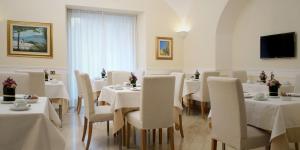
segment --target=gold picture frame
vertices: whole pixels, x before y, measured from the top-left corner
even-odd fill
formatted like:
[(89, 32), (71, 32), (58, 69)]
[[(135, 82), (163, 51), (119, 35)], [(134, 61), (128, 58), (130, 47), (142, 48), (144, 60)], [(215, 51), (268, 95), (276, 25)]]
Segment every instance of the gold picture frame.
[(173, 60), (173, 38), (171, 37), (156, 37), (156, 59), (161, 60)]
[(52, 24), (50, 23), (31, 22), (19, 21), (8, 20), (7, 23), (7, 56), (27, 57), (46, 58), (53, 58), (52, 34)]

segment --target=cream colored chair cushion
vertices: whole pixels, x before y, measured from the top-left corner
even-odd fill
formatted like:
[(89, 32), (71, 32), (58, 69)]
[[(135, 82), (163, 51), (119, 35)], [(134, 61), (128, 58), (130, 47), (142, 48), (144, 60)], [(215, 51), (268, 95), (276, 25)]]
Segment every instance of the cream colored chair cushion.
[(92, 116), (91, 121), (96, 122), (101, 122), (109, 120), (113, 120), (113, 113), (110, 106), (106, 105), (104, 106), (99, 106), (95, 107), (95, 114)]
[(91, 122), (98, 122), (110, 120), (113, 120), (113, 112), (111, 112), (111, 110), (110, 106), (103, 106), (97, 107), (95, 108), (94, 102), (94, 98), (92, 88), (90, 79), (88, 74), (80, 74), (80, 81), (82, 86), (82, 90), (85, 108), (85, 115), (87, 119)]
[(108, 85), (124, 84), (122, 83), (126, 82), (129, 82), (129, 78), (131, 74), (130, 72), (124, 71), (109, 71), (107, 74)]
[(300, 74), (299, 74), (297, 75), (296, 76), (295, 85), (294, 92), (296, 93), (300, 93)]
[(243, 83), (246, 83), (248, 79), (247, 74), (248, 73), (244, 70), (235, 70), (237, 71), (232, 71), (232, 76), (233, 78), (237, 78), (241, 80), (240, 81)]
[(79, 70), (75, 70), (74, 73), (75, 73), (75, 77), (77, 85), (77, 92), (78, 96), (82, 96), (83, 95), (82, 92), (81, 86), (82, 88), (80, 81), (79, 82), (80, 78), (79, 80), (80, 76), (79, 78), (80, 74), (80, 71)]
[(29, 84), (30, 82), (29, 94), (32, 94), (40, 96), (46, 96), (45, 93), (45, 76), (44, 72), (29, 72)]
[(246, 116), (244, 99), (242, 86), (240, 80), (235, 78), (213, 77), (208, 77), (208, 84), (211, 100), (211, 109), (212, 133), (212, 138), (216, 139), (238, 149), (244, 149), (255, 148), (263, 146), (267, 146), (269, 143), (270, 135), (262, 131), (252, 127), (247, 126), (246, 121)]
[(143, 80), (142, 92), (141, 97), (142, 101), (141, 102), (140, 111), (133, 112), (127, 113), (127, 121), (134, 126), (142, 129), (146, 129), (167, 128), (173, 126), (173, 116), (174, 98), (175, 76), (145, 76)]
[(176, 72), (171, 73), (172, 76), (175, 76), (175, 82), (174, 97), (174, 106), (180, 108), (178, 109), (183, 109), (182, 104), (182, 95), (183, 91), (184, 77), (184, 73)]
[(249, 149), (253, 149), (258, 147), (259, 146), (264, 146), (269, 143), (270, 139), (270, 137), (266, 132), (251, 126), (247, 126), (247, 146), (248, 144), (247, 148)]
[(207, 78), (210, 77), (215, 76), (219, 76), (220, 74), (219, 72), (213, 71), (206, 71), (202, 73), (200, 79), (201, 84), (200, 87), (200, 91), (196, 93), (192, 94), (192, 96), (191, 96), (193, 100), (204, 102), (209, 102), (210, 100), (208, 88), (207, 82)]

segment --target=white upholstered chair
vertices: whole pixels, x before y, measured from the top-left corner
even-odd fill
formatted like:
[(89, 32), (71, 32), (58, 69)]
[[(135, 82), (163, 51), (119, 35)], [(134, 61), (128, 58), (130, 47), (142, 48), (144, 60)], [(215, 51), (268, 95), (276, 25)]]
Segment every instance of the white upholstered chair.
[(131, 74), (130, 72), (124, 71), (110, 71), (107, 73), (107, 77), (108, 85), (124, 84), (122, 83), (126, 82), (129, 82), (129, 78)]
[(297, 74), (296, 76), (295, 85), (294, 92), (296, 93), (300, 93), (300, 74)]
[(237, 149), (244, 150), (256, 148), (266, 146), (266, 148), (269, 148), (270, 135), (266, 132), (248, 125), (247, 127), (245, 106), (242, 86), (240, 80), (235, 78), (213, 77), (209, 77), (208, 82), (211, 104), (211, 113), (212, 129), (211, 133), (212, 141), (212, 150), (216, 150), (217, 146), (217, 141), (220, 141), (228, 145)]
[(88, 138), (87, 142), (86, 149), (89, 149), (92, 133), (93, 123), (98, 122), (102, 122), (107, 121), (107, 134), (109, 134), (109, 121), (112, 120), (113, 120), (113, 113), (111, 110), (110, 106), (97, 106), (97, 108), (94, 104), (94, 96), (92, 88), (90, 79), (88, 74), (80, 74), (80, 80), (82, 87), (82, 91), (84, 102), (85, 108), (84, 127), (83, 132), (82, 141), (84, 141), (87, 128), (87, 124), (88, 126)]
[(168, 134), (170, 146), (172, 150), (174, 149), (173, 124), (173, 116), (174, 100), (174, 96), (175, 76), (144, 76), (143, 83), (141, 95), (141, 103), (140, 110), (138, 111), (131, 112), (126, 115), (127, 125), (127, 146), (129, 145), (130, 133), (130, 129), (131, 125), (141, 130), (141, 149), (143, 150), (147, 149), (146, 140), (147, 142), (147, 130), (152, 129), (164, 128), (168, 128)]
[(200, 91), (196, 93), (191, 95), (191, 99), (196, 101), (200, 101), (201, 109), (201, 113), (204, 118), (206, 111), (207, 113), (207, 105), (209, 104), (210, 100), (208, 88), (207, 82), (207, 78), (213, 76), (219, 76), (220, 74), (219, 72), (213, 71), (206, 71), (202, 73), (200, 79), (201, 84), (200, 87)]
[(29, 72), (29, 94), (32, 94), (40, 96), (46, 96), (45, 93), (45, 76), (44, 72)]
[(78, 93), (77, 101), (77, 105), (76, 109), (78, 114), (80, 113), (82, 105), (82, 94), (83, 96), (82, 92), (82, 88), (81, 90), (82, 86), (80, 80), (80, 71), (78, 70), (76, 70), (74, 71), (76, 80), (77, 88), (77, 95)]
[(185, 77), (184, 73), (176, 72), (174, 72), (170, 74), (173, 76), (175, 76), (175, 82), (174, 99), (174, 111), (177, 111), (173, 114), (177, 114), (180, 116), (174, 116), (174, 119), (178, 119), (179, 121), (179, 128), (182, 139), (184, 136), (182, 124), (182, 108), (183, 110), (182, 103), (182, 94), (183, 90), (184, 78)]
[(248, 73), (244, 70), (234, 70), (236, 71), (232, 71), (232, 76), (233, 78), (237, 78), (241, 80), (240, 81), (243, 83), (246, 83), (248, 79), (247, 74)]

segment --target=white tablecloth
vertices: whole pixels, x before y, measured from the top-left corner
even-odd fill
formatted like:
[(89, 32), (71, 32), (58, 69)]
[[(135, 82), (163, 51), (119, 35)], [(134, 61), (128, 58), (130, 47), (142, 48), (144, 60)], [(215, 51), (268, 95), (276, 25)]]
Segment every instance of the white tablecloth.
[(32, 104), (30, 110), (26, 111), (12, 111), (8, 108), (14, 104), (0, 104), (0, 149), (7, 150), (60, 150), (64, 150), (65, 146), (64, 138), (59, 130), (52, 124), (55, 123), (58, 127), (61, 123), (57, 114), (47, 98), (39, 98), (39, 102)]
[(266, 101), (258, 101), (251, 99), (245, 99), (246, 110), (247, 118), (247, 123), (256, 127), (271, 131), (271, 140), (276, 137), (278, 136), (286, 133), (286, 129), (298, 127), (300, 127), (300, 116), (299, 118), (300, 110), (300, 98), (297, 98), (293, 97), (291, 101), (282, 101), (281, 98), (270, 98)]
[(98, 100), (107, 102), (110, 104), (113, 111), (123, 108), (131, 108), (138, 107), (140, 106), (141, 96), (140, 98), (141, 91), (133, 91), (128, 87), (124, 87), (123, 90), (116, 90), (110, 87), (112, 87), (113, 86), (109, 86), (102, 88), (102, 90)]
[[(263, 83), (242, 83), (244, 92), (253, 93), (268, 93), (269, 91), (269, 89), (267, 85)], [(279, 90), (279, 91), (288, 92), (293, 92), (294, 87), (291, 85), (281, 85), (280, 89)]]
[(260, 83), (244, 83), (242, 84), (243, 86), (243, 90), (244, 92), (253, 93), (268, 93), (269, 89), (268, 91), (268, 86), (266, 84)]
[[(114, 132), (115, 132), (122, 128), (124, 124), (123, 119), (122, 113), (127, 113), (125, 112), (119, 113), (123, 110), (126, 109), (129, 111), (139, 109), (141, 100), (141, 91), (136, 91), (130, 90), (130, 87), (125, 87), (124, 86), (122, 90), (117, 90), (113, 88), (111, 87), (113, 86), (107, 86), (102, 89), (102, 90), (100, 95), (98, 99), (100, 101), (104, 101), (108, 102), (111, 106), (111, 108), (114, 113), (114, 126), (113, 128)], [(178, 114), (174, 114), (175, 119), (174, 117), (176, 123), (178, 124)], [(177, 106), (175, 105), (179, 103), (174, 103), (175, 108), (182, 108), (181, 106)], [(177, 111), (175, 111), (175, 113), (180, 113)]]
[(93, 80), (93, 84), (92, 82), (93, 87), (93, 91), (101, 91), (104, 86), (107, 86), (108, 82), (107, 84), (107, 79), (106, 79), (100, 78), (102, 79), (97, 79)]
[(69, 95), (65, 86), (63, 82), (61, 81), (54, 82), (48, 81), (46, 82), (45, 83), (45, 91), (46, 97), (53, 98), (60, 98), (68, 100), (69, 99)]
[(183, 95), (182, 95), (183, 97), (188, 95), (194, 93), (198, 92), (200, 89), (200, 84), (201, 84), (200, 80), (186, 79), (184, 80)]

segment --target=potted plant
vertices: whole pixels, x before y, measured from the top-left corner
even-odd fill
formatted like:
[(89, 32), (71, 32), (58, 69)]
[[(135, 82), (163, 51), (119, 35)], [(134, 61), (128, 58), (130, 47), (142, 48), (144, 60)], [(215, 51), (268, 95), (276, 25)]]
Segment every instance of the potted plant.
[(269, 87), (269, 95), (272, 96), (278, 96), (278, 89), (279, 89), (281, 85), (279, 81), (274, 78), (274, 74), (272, 72), (271, 74), (271, 78), (268, 82), (267, 84)]
[(130, 82), (133, 87), (137, 87), (136, 86), (137, 77), (131, 72), (131, 75), (129, 79)]
[(101, 74), (102, 78), (105, 78), (106, 74), (106, 72), (104, 68), (103, 67)]
[(15, 99), (15, 90), (17, 86), (16, 82), (11, 78), (9, 77), (2, 83), (3, 85), (3, 89), (4, 99), (2, 100), (7, 101), (14, 101)]
[(194, 76), (195, 74), (195, 79), (199, 79), (200, 74), (198, 70), (197, 69), (195, 73)]

